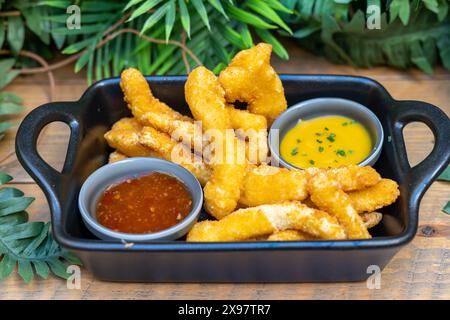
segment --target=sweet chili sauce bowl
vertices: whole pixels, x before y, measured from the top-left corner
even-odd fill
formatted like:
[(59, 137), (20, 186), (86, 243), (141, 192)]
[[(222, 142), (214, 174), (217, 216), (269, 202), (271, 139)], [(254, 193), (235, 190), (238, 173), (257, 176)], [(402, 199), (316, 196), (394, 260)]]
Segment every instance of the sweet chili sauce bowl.
[[(201, 185), (192, 173), (175, 163), (157, 158), (144, 157), (138, 157), (134, 158), (130, 158), (106, 165), (98, 169), (91, 174), (84, 183), (81, 188), (78, 200), (78, 204), (82, 219), (89, 231), (99, 238), (105, 240), (119, 240), (129, 242), (147, 242), (152, 241), (175, 240), (180, 238), (186, 234), (192, 227), (197, 220), (201, 210), (203, 201), (203, 195)], [(112, 185), (125, 181), (127, 179), (149, 174), (154, 172), (163, 173), (177, 178), (188, 190), (192, 198), (192, 208), (189, 214), (185, 218), (175, 225), (169, 228), (156, 232), (141, 234), (135, 234), (119, 232), (114, 231), (100, 224), (96, 218), (96, 209), (98, 201), (105, 190)]]
[(380, 121), (372, 111), (363, 105), (355, 101), (341, 98), (330, 98), (318, 98), (306, 100), (293, 105), (280, 115), (273, 123), (270, 129), (268, 141), (273, 163), (277, 164), (290, 169), (301, 169), (287, 162), (280, 154), (280, 142), (289, 130), (293, 128), (298, 123), (299, 119), (306, 120), (322, 116), (335, 115), (344, 116), (355, 120), (362, 124), (368, 132), (373, 146), (369, 155), (357, 165), (362, 166), (373, 166), (380, 156), (383, 147), (384, 135), (383, 127)]

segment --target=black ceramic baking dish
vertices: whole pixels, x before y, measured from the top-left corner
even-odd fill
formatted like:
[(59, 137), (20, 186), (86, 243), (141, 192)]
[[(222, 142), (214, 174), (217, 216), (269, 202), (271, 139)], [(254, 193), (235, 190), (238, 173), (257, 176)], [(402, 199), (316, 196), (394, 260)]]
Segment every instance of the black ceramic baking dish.
[[(401, 195), (395, 204), (383, 209), (384, 217), (380, 225), (372, 230), (373, 239), (353, 241), (261, 242), (215, 243), (188, 243), (181, 241), (136, 244), (126, 247), (123, 243), (99, 240), (88, 232), (81, 219), (77, 204), (78, 193), (83, 182), (90, 173), (107, 162), (108, 155), (111, 151), (102, 136), (118, 118), (129, 115), (117, 78), (98, 82), (89, 88), (79, 101), (50, 103), (39, 107), (28, 114), (19, 128), (16, 139), (16, 150), (19, 161), (44, 191), (51, 209), (53, 232), (56, 240), (63, 246), (77, 253), (89, 270), (99, 279), (111, 281), (172, 282), (319, 282), (364, 280), (370, 275), (371, 265), (375, 265), (382, 269), (400, 248), (414, 238), (418, 224), (418, 208), (422, 196), (435, 178), (449, 162), (450, 138), (450, 121), (446, 114), (436, 107), (427, 103), (416, 101), (395, 101), (380, 84), (370, 79), (359, 77), (319, 75), (283, 75), (282, 79), (289, 106), (309, 98), (324, 97), (339, 97), (354, 100), (370, 108), (379, 118), (384, 127), (385, 135), (384, 147), (380, 158), (375, 167), (384, 176), (395, 180), (400, 184)], [(37, 152), (36, 144), (39, 133), (44, 126), (55, 121), (62, 121), (70, 125), (71, 135), (62, 174), (46, 164)], [(405, 125), (413, 121), (423, 122), (432, 130), (436, 142), (431, 154), (422, 162), (411, 169), (408, 162), (402, 132)], [(155, 95), (178, 111), (189, 114), (184, 97), (184, 85), (186, 77), (147, 77)]]

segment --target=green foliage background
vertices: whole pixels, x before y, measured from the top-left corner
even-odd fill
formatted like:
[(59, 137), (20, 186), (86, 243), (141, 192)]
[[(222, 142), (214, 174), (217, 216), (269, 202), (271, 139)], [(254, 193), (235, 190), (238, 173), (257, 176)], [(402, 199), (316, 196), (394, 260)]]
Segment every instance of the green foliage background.
[[(118, 0), (114, 1), (98, 0), (0, 0), (0, 12), (20, 11), (19, 16), (3, 16), (0, 21), (0, 47), (11, 52), (10, 58), (15, 59), (14, 69), (0, 70), (6, 71), (7, 77), (1, 82), (3, 86), (16, 76), (15, 68), (35, 66), (36, 62), (16, 56), (22, 49), (37, 53), (49, 60), (56, 49), (67, 55), (81, 54), (75, 65), (75, 72), (87, 67), (88, 82), (112, 76), (117, 76), (124, 67), (137, 66), (144, 74), (183, 74), (187, 71), (182, 58), (182, 50), (177, 46), (165, 41), (172, 40), (181, 42), (186, 34), (186, 46), (209, 68), (217, 72), (221, 70), (238, 50), (248, 48), (261, 39), (272, 44), (277, 55), (288, 60), (288, 54), (279, 41), (280, 37), (292, 37), (297, 39), (300, 45), (337, 63), (346, 63), (362, 67), (369, 67), (382, 64), (402, 68), (416, 66), (429, 74), (437, 63), (450, 70), (450, 21), (448, 13), (449, 0), (229, 0)], [(370, 30), (366, 29), (366, 8), (371, 5), (379, 5), (382, 13), (382, 26), (380, 30)], [(130, 28), (137, 30), (144, 35), (164, 41), (158, 44), (149, 42), (132, 33), (122, 33), (100, 48), (95, 48), (107, 35), (119, 30)], [(70, 30), (65, 26), (69, 14), (65, 11), (72, 3), (81, 7), (81, 29)], [(125, 21), (114, 29), (110, 28), (125, 15)], [(188, 54), (186, 59), (192, 68), (196, 63)]]
[[(46, 279), (50, 273), (62, 278), (67, 278), (71, 275), (67, 273), (64, 261), (74, 264), (81, 265), (80, 260), (73, 254), (61, 248), (54, 240), (49, 230), (49, 223), (28, 221), (28, 213), (25, 211), (35, 198), (25, 197), (23, 192), (15, 188), (8, 187), (4, 187), (0, 189), (0, 280), (9, 276), (16, 268), (19, 275), (26, 283), (30, 282), (36, 274), (41, 278)], [(12, 177), (0, 171), (0, 186), (12, 180)]]

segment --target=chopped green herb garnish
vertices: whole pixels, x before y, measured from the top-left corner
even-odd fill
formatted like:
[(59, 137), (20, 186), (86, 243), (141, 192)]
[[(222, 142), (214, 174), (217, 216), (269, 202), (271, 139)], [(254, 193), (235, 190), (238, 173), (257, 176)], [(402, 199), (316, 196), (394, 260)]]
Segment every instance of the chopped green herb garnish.
[(333, 161), (336, 163), (338, 163), (338, 161), (336, 160)]
[(348, 154), (353, 154), (353, 150), (348, 150)]
[(340, 156), (344, 157), (346, 156), (346, 152), (342, 149), (340, 149), (336, 151), (336, 154)]
[(318, 136), (322, 136), (322, 133), (315, 133), (317, 137)]
[(296, 142), (299, 143), (302, 141), (300, 139), (296, 139)]
[(315, 140), (319, 143), (322, 143), (322, 140), (318, 139)]
[(323, 152), (324, 150), (324, 149), (321, 145), (318, 149), (319, 152)]
[(331, 134), (327, 137), (327, 140), (331, 141), (329, 142), (334, 142), (335, 140), (335, 136), (337, 136), (333, 133), (329, 133)]
[(298, 148), (294, 148), (293, 150), (292, 148), (291, 155), (294, 156), (298, 154)]
[(347, 126), (348, 124), (348, 122), (344, 122), (343, 124), (342, 122), (342, 126)]
[(309, 160), (309, 163), (312, 165), (316, 164), (315, 163), (315, 161), (313, 160)]
[(329, 128), (327, 127), (323, 128), (327, 131), (329, 131)]
[(307, 153), (303, 153), (300, 155), (304, 156), (307, 156)]

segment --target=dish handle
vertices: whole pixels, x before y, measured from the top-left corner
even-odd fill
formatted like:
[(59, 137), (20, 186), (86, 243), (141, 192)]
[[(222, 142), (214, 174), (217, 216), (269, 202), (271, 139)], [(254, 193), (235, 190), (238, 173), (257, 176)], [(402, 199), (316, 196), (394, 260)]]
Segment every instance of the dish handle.
[[(18, 159), (24, 168), (41, 187), (45, 191), (52, 194), (55, 198), (60, 198), (59, 192), (61, 179), (65, 173), (70, 172), (75, 159), (76, 149), (81, 135), (81, 131), (79, 112), (80, 114), (79, 105), (74, 102), (57, 102), (43, 105), (30, 112), (24, 119), (20, 125), (16, 135), (15, 146)], [(47, 125), (56, 121), (60, 121), (66, 123), (69, 127), (71, 132), (68, 146), (63, 168), (61, 173), (48, 164), (39, 154), (37, 148), (38, 137), (43, 128)]]
[[(431, 183), (449, 163), (450, 159), (450, 121), (448, 117), (442, 110), (437, 107), (427, 103), (419, 101), (398, 101), (396, 117), (394, 119), (391, 130), (394, 140), (403, 142), (398, 145), (397, 155), (398, 153), (398, 165), (401, 175), (407, 181), (411, 188), (411, 194), (421, 197)], [(434, 135), (435, 141), (433, 148), (429, 155), (421, 162), (412, 168), (409, 163), (403, 137), (403, 130), (405, 126), (412, 122), (421, 122), (428, 126)]]

